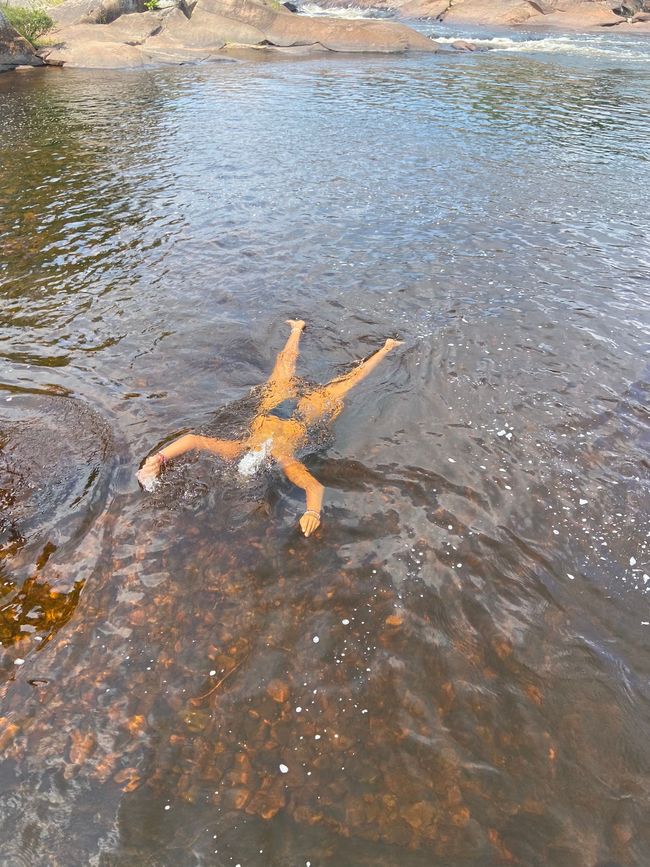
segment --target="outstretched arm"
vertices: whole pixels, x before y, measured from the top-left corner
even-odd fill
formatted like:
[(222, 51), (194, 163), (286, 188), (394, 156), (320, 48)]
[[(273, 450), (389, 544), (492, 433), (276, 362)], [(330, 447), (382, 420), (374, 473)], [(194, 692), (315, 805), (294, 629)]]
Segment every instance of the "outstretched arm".
[(230, 441), (190, 434), (187, 434), (170, 443), (158, 452), (148, 458), (136, 475), (140, 483), (145, 489), (149, 489), (165, 463), (191, 450), (200, 450), (212, 452), (225, 459), (233, 459), (241, 453), (244, 447), (243, 443), (239, 441)]
[(310, 474), (303, 464), (291, 457), (279, 461), (284, 473), (291, 482), (306, 491), (306, 509), (299, 522), (302, 531), (307, 538), (317, 529), (321, 521), (320, 517), (324, 491), (324, 486)]

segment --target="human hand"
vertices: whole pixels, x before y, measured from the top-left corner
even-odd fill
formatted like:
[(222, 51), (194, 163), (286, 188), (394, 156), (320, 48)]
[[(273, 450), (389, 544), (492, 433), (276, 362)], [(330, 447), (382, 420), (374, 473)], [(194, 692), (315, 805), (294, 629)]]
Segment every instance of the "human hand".
[(310, 510), (306, 510), (299, 521), (300, 527), (305, 536), (308, 537), (319, 527), (321, 522), (320, 513)]
[(144, 489), (149, 492), (153, 491), (156, 486), (156, 480), (159, 474), (162, 463), (160, 454), (149, 456), (136, 475), (137, 480)]

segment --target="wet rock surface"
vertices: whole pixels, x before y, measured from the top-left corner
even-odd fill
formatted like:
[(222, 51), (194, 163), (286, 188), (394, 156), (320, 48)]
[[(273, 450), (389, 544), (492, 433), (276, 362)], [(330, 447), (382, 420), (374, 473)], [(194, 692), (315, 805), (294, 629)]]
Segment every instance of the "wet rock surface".
[[(0, 413), (0, 641), (9, 651), (0, 653), (0, 668), (5, 675), (21, 663), (25, 642), (38, 650), (72, 616), (88, 571), (83, 565), (70, 563), (70, 552), (82, 543), (104, 503), (112, 446), (110, 430), (101, 416), (84, 402), (65, 395), (17, 392), (2, 401)], [(2, 571), (2, 565), (9, 562), (12, 570)]]

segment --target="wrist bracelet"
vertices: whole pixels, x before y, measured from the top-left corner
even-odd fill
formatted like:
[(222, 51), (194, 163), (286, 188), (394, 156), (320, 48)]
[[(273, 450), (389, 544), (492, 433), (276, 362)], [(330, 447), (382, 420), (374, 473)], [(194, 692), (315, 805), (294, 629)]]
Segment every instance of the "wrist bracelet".
[(309, 514), (314, 515), (320, 521), (321, 513), (314, 510), (306, 509), (308, 510), (305, 510), (304, 514)]

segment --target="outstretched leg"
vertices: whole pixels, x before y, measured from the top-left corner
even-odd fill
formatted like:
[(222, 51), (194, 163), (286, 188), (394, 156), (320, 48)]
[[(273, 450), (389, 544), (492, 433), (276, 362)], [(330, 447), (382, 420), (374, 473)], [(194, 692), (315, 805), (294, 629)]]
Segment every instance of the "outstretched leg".
[(327, 384), (305, 396), (298, 405), (298, 409), (307, 422), (311, 423), (325, 416), (336, 417), (341, 411), (343, 407), (343, 398), (352, 388), (371, 373), (393, 348), (399, 346), (403, 342), (392, 339), (387, 339), (383, 347), (348, 373), (331, 381)]
[(245, 445), (242, 441), (223, 440), (191, 434), (185, 434), (166, 446), (154, 455), (148, 457), (136, 475), (139, 482), (147, 490), (151, 490), (154, 481), (159, 474), (163, 465), (169, 461), (191, 450), (198, 450), (209, 451), (227, 460), (236, 458), (244, 449)]
[(261, 412), (268, 411), (286, 399), (295, 396), (295, 372), (299, 351), (300, 337), (306, 323), (302, 320), (290, 320), (286, 322), (291, 326), (291, 333), (284, 347), (278, 355), (271, 375), (263, 388), (263, 392), (260, 407)]

